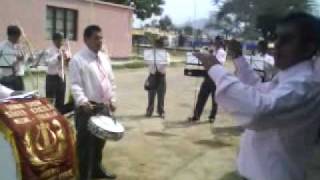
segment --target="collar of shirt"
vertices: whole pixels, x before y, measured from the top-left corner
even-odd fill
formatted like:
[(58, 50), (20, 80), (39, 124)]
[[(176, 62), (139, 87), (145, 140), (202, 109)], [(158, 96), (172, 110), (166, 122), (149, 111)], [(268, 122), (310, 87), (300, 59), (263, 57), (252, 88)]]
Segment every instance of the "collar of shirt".
[(99, 57), (100, 51), (97, 53), (93, 52), (91, 49), (90, 50), (88, 46), (86, 46), (84, 47), (84, 51), (90, 58), (88, 59), (92, 60), (96, 60), (100, 58), (97, 57)]
[(302, 73), (305, 73), (309, 71), (307, 70), (311, 68), (311, 61), (309, 60), (307, 60), (290, 67), (287, 69), (279, 71), (279, 72), (276, 76), (277, 79), (282, 82), (285, 81), (289, 80), (289, 79), (293, 78)]

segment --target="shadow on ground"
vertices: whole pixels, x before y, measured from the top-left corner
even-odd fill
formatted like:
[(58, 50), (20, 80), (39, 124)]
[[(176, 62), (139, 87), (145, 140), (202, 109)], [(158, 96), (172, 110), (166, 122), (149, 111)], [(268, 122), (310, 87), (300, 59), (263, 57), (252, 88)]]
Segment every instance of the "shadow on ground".
[(193, 142), (194, 144), (202, 146), (205, 146), (209, 148), (221, 148), (231, 146), (231, 144), (226, 143), (221, 140), (217, 139), (206, 139), (204, 140), (200, 140)]
[(172, 137), (177, 136), (177, 135), (169, 133), (164, 132), (150, 131), (151, 132), (146, 132), (145, 135), (150, 136), (157, 137), (161, 137), (165, 138), (168, 137)]
[(221, 178), (218, 180), (242, 180), (242, 179), (238, 174), (237, 172), (230, 172), (226, 174)]
[(215, 135), (220, 136), (239, 136), (243, 131), (243, 129), (239, 126), (233, 126), (229, 127), (216, 127), (212, 129), (212, 133)]

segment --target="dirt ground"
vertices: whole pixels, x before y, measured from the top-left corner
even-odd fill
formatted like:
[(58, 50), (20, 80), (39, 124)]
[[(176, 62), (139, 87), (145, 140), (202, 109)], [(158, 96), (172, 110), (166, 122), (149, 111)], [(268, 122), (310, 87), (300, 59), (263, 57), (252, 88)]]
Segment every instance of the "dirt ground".
[[(167, 77), (167, 90), (165, 110), (166, 110), (166, 116), (165, 120), (158, 118), (156, 112), (152, 118), (144, 118), (147, 101), (147, 92), (142, 88), (147, 75), (147, 69), (123, 69), (115, 71), (116, 81), (117, 85), (118, 109), (115, 115), (120, 122), (124, 125), (126, 130), (123, 139), (117, 142), (108, 141), (104, 150), (104, 158), (103, 162), (109, 171), (116, 173), (118, 176), (117, 180), (240, 180), (236, 173), (235, 161), (241, 132), (241, 128), (237, 127), (232, 118), (220, 109), (214, 125), (209, 124), (207, 119), (209, 110), (212, 106), (209, 100), (207, 104), (206, 110), (202, 116), (201, 122), (193, 125), (185, 123), (187, 118), (192, 114), (196, 89), (200, 86), (202, 79), (187, 77), (183, 75), (183, 66), (177, 66), (168, 68)], [(319, 180), (320, 160), (320, 152), (318, 147), (318, 152), (310, 166), (308, 174), (308, 180)]]

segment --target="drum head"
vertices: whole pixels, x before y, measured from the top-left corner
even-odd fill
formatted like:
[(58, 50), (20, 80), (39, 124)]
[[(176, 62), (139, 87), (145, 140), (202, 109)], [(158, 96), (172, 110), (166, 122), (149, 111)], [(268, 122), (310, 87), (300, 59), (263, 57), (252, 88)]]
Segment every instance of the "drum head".
[(105, 116), (95, 116), (91, 117), (92, 124), (93, 123), (97, 126), (109, 132), (120, 133), (124, 132), (124, 127), (117, 121), (112, 119), (112, 118)]

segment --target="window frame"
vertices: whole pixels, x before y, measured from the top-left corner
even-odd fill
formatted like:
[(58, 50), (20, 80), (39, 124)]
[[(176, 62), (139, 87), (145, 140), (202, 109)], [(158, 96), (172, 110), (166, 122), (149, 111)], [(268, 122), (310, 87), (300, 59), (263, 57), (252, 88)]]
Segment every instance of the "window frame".
[(78, 10), (69, 8), (55, 6), (47, 5), (46, 8), (46, 33), (48, 36), (48, 29), (49, 29), (47, 25), (48, 21), (48, 14), (49, 8), (52, 12), (51, 27), (51, 36), (50, 36), (46, 38), (52, 39), (52, 34), (55, 32), (57, 32), (57, 11), (62, 10), (63, 12), (63, 30), (64, 38), (67, 38), (68, 34), (68, 29), (67, 25), (68, 19), (68, 12), (72, 12), (73, 16), (74, 14), (73, 25), (73, 31), (74, 35), (73, 38), (69, 39), (68, 37), (68, 39), (72, 41), (77, 41), (78, 39), (78, 18), (79, 14)]

